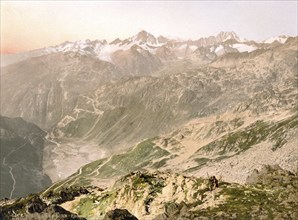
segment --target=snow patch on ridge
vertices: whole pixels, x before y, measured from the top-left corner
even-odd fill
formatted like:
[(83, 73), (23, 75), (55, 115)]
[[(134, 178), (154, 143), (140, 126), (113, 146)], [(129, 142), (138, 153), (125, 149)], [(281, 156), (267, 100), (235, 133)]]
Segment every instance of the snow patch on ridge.
[(245, 44), (234, 44), (233, 43), (232, 48), (238, 49), (237, 50), (242, 53), (243, 52), (251, 52), (257, 49), (257, 47)]
[(219, 56), (223, 54), (224, 54), (225, 50), (224, 52), (224, 47), (222, 45), (218, 45), (220, 46), (216, 47), (215, 51), (213, 52), (215, 52), (217, 56)]
[(282, 35), (284, 36), (279, 36), (270, 38), (264, 41), (263, 42), (263, 43), (270, 44), (274, 42), (275, 41), (279, 42), (280, 43), (284, 44), (289, 37), (289, 36)]

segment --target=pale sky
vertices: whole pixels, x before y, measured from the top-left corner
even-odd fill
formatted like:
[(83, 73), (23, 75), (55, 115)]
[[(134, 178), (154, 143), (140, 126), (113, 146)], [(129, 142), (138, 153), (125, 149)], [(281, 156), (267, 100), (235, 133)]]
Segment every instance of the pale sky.
[(59, 44), (65, 41), (105, 39), (111, 41), (118, 37), (124, 39), (136, 34), (141, 30), (145, 30), (156, 36), (171, 36), (186, 39), (196, 39), (216, 34), (222, 31), (235, 31), (239, 36), (249, 39), (262, 40), (279, 35), (286, 35), (297, 36), (297, 1), (180, 1), (57, 1), (1, 1), (1, 53), (11, 53), (40, 48)]

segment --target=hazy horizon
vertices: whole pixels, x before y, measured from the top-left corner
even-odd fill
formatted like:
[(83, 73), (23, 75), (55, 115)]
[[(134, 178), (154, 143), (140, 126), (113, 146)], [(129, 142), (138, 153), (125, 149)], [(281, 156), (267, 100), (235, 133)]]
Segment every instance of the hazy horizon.
[(65, 41), (105, 39), (109, 42), (117, 38), (124, 39), (134, 35), (143, 29), (157, 36), (161, 35), (187, 39), (196, 39), (217, 34), (221, 31), (233, 31), (242, 37), (254, 40), (264, 40), (274, 36), (283, 35), (297, 36), (297, 1), (235, 2), (219, 1), (208, 2), (204, 1), (184, 1), (130, 2), (113, 1), (109, 2), (89, 1), (59, 2), (51, 1), (29, 1), (25, 2), (9, 1), (1, 1), (1, 53), (15, 53), (59, 44)]

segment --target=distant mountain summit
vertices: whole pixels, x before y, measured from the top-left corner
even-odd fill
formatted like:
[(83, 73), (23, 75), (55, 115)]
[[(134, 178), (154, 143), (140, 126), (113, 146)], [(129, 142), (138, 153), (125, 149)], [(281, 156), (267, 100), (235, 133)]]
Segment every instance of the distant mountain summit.
[[(275, 38), (271, 38), (262, 42), (249, 41), (239, 36), (234, 31), (222, 31), (215, 36), (203, 37), (196, 40), (185, 40), (169, 38), (162, 36), (156, 37), (144, 30), (143, 30), (135, 35), (126, 39), (122, 40), (118, 38), (109, 43), (105, 40), (80, 40), (73, 42), (67, 41), (58, 45), (13, 55), (2, 55), (2, 60), (1, 65), (3, 66), (33, 57), (55, 53), (75, 53), (86, 56), (91, 56), (97, 59), (115, 64), (116, 63), (113, 58), (115, 53), (121, 51), (127, 51), (136, 45), (140, 48), (150, 53), (154, 57), (163, 61), (167, 61), (171, 60), (189, 58), (197, 55), (198, 50), (200, 50), (200, 57), (206, 62), (210, 62), (215, 58), (224, 54), (234, 52), (251, 52), (258, 49), (261, 49), (270, 47), (272, 43), (279, 44), (283, 44), (288, 38), (288, 36), (280, 36)], [(216, 53), (214, 48), (218, 47), (221, 52)], [(201, 53), (205, 50), (204, 54)], [(226, 48), (223, 51), (222, 48)]]
[(225, 32), (223, 31), (221, 32), (216, 36), (217, 42), (223, 42), (231, 39), (234, 40), (238, 41), (239, 42), (243, 42), (248, 41), (238, 36), (234, 31), (230, 32)]
[[(269, 47), (268, 42), (273, 42), (276, 40), (268, 40), (266, 44), (258, 43), (254, 41), (250, 41), (238, 36), (234, 31), (226, 32), (222, 31), (215, 36), (204, 37), (197, 40), (187, 40), (172, 39), (162, 36), (156, 37), (144, 30), (143, 30), (135, 35), (126, 39), (122, 40), (118, 38), (109, 43), (104, 40), (97, 40), (93, 41), (87, 40), (83, 41), (67, 42), (61, 44), (53, 47), (46, 48), (43, 53), (45, 54), (61, 52), (65, 53), (70, 52), (78, 53), (82, 55), (97, 57), (95, 58), (112, 63), (117, 64), (116, 58), (120, 51), (129, 51), (130, 49), (139, 47), (139, 50), (145, 50), (154, 57), (162, 61), (188, 58), (196, 54), (198, 49), (202, 52), (202, 48), (207, 48), (211, 52), (215, 52), (212, 56), (206, 50), (203, 56), (207, 56), (203, 59), (206, 61), (210, 61), (217, 57), (227, 53), (236, 52), (251, 52), (257, 49)], [(279, 44), (286, 42), (284, 37), (281, 37), (276, 39)], [(214, 51), (217, 46), (220, 53)], [(167, 51), (167, 55), (160, 52), (162, 51)]]
[(136, 35), (132, 38), (133, 41), (138, 42), (141, 44), (147, 43), (148, 44), (154, 45), (158, 44), (158, 39), (157, 39), (151, 34), (143, 30), (141, 31)]
[(286, 42), (286, 40), (290, 37), (286, 35), (281, 35), (279, 36), (270, 38), (264, 41), (263, 42), (267, 44), (271, 44), (275, 42), (281, 43), (282, 44)]

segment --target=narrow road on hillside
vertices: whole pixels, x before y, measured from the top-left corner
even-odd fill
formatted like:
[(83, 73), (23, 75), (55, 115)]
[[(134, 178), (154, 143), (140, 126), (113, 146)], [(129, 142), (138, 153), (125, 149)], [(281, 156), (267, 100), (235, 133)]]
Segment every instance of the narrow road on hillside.
[(9, 165), (6, 163), (6, 159), (12, 154), (23, 147), (27, 144), (27, 140), (25, 143), (25, 144), (22, 145), (13, 150), (4, 157), (3, 161), (3, 165), (9, 168), (10, 170), (9, 172), (13, 181), (12, 189), (10, 193), (9, 199), (12, 199), (13, 193), (15, 189), (16, 184), (16, 180), (14, 176), (12, 170), (13, 172), (13, 167)]

